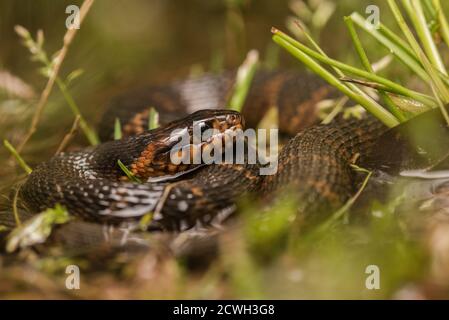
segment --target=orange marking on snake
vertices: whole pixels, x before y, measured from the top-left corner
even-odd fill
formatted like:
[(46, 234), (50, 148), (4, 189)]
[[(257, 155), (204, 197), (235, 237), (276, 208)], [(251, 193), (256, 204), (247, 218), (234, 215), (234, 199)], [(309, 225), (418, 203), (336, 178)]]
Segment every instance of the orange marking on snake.
[(331, 190), (330, 186), (326, 181), (322, 180), (317, 181), (315, 180), (308, 180), (306, 184), (313, 188), (317, 191), (321, 193), (321, 194), (324, 198), (328, 199), (328, 201), (337, 203), (340, 202), (338, 196), (335, 192)]
[(314, 121), (316, 117), (306, 117), (303, 115), (311, 110), (315, 110), (317, 108), (314, 108), (317, 103), (322, 100), (330, 93), (330, 89), (327, 87), (321, 87), (312, 93), (311, 98), (300, 104), (295, 108), (299, 111), (296, 116), (291, 119), (288, 125), (292, 132), (298, 129), (296, 128), (305, 127), (310, 120)]
[(141, 152), (140, 156), (137, 158), (135, 162), (131, 164), (130, 169), (134, 176), (135, 176), (139, 178), (148, 178), (152, 176), (154, 176), (154, 169), (150, 168), (150, 164), (152, 163), (154, 156), (154, 154), (156, 147), (154, 144), (149, 144), (145, 150)]
[(123, 132), (124, 136), (129, 136), (139, 134), (144, 132), (146, 128), (145, 125), (145, 119), (148, 118), (149, 114), (149, 110), (145, 110), (141, 112), (136, 114), (123, 128)]

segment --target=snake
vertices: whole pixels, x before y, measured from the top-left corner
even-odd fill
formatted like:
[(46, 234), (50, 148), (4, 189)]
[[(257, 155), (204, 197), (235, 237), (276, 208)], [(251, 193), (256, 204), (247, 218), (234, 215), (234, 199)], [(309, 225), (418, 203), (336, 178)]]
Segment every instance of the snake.
[[(345, 119), (338, 117), (328, 124), (320, 124), (318, 102), (338, 96), (335, 90), (317, 76), (302, 71), (258, 70), (254, 76), (241, 113), (225, 108), (235, 86), (236, 72), (231, 71), (220, 74), (207, 74), (197, 77), (138, 88), (114, 98), (109, 104), (99, 126), (99, 135), (103, 143), (77, 151), (61, 153), (35, 167), (20, 190), (20, 195), (29, 210), (36, 213), (61, 203), (72, 214), (91, 221), (114, 223), (136, 220), (151, 212), (150, 230), (186, 230), (196, 226), (206, 226), (235, 212), (239, 199), (246, 195), (269, 201), (275, 201), (289, 195), (295, 199), (299, 213), (311, 221), (322, 219), (343, 205), (357, 191), (357, 175), (350, 165), (363, 165), (381, 137), (389, 130), (383, 123), (368, 114), (361, 119)], [(270, 108), (278, 108), (279, 133), (288, 140), (279, 152), (277, 172), (271, 175), (260, 176), (260, 164), (241, 163), (205, 164), (173, 164), (168, 155), (178, 140), (171, 135), (175, 129), (191, 133), (197, 126), (216, 130), (215, 135), (197, 145), (200, 151), (229, 136), (238, 129), (255, 128)], [(159, 112), (159, 128), (147, 130), (151, 106)], [(122, 139), (114, 140), (114, 124), (117, 118), (122, 125)], [(118, 165), (118, 159), (129, 169), (134, 177), (140, 179), (140, 183), (131, 180)], [(192, 147), (194, 143), (190, 140), (183, 145)]]

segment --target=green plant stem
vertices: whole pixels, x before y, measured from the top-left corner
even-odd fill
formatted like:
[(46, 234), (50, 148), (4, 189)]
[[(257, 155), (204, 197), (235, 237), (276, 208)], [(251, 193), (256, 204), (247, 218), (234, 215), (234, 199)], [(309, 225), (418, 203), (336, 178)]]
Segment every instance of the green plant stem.
[(121, 119), (117, 118), (115, 119), (114, 128), (114, 140), (120, 140), (122, 137), (122, 132), (120, 120)]
[(302, 44), (276, 28), (272, 28), (272, 32), (279, 37), (290, 44), (297, 49), (305, 53), (309, 56), (329, 65), (337, 67), (345, 71), (367, 79), (387, 86), (391, 92), (411, 98), (431, 107), (437, 107), (436, 101), (433, 97), (408, 89), (394, 82), (387, 79), (360, 69), (351, 66), (344, 63), (324, 56)]
[[(370, 100), (374, 107), (375, 104), (377, 108), (381, 108), (383, 107), (379, 104), (360, 88), (356, 85), (352, 83), (348, 82), (344, 84), (354, 92)], [(322, 55), (327, 58), (329, 58), (326, 54), (314, 40), (310, 34), (303, 28), (300, 22), (296, 21), (295, 22), (297, 26), (297, 27), (301, 29), (306, 38), (318, 52)], [(334, 66), (331, 66), (332, 68), (336, 73), (338, 75), (342, 78), (346, 77), (345, 76), (344, 72), (342, 71), (338, 68)]]
[(15, 148), (10, 144), (8, 140), (4, 140), (3, 142), (5, 147), (13, 156), (24, 171), (28, 174), (29, 174), (33, 171), (32, 170), (26, 163)]
[(295, 48), (314, 58), (323, 63), (340, 68), (340, 69), (350, 73), (384, 85), (389, 87), (390, 91), (416, 100), (430, 107), (438, 107), (433, 97), (408, 89), (387, 79), (360, 69), (351, 66), (333, 59), (324, 56), (295, 40), (279, 30), (272, 27), (272, 32), (277, 36), (287, 42)]
[(55, 154), (56, 155), (63, 151), (65, 148), (69, 143), (73, 137), (74, 137), (78, 130), (80, 117), (78, 116), (76, 116), (72, 126), (70, 130), (64, 137), (56, 151)]
[(377, 40), (381, 44), (386, 48), (400, 61), (422, 79), (427, 82), (431, 80), (430, 79), (415, 55), (406, 42), (397, 36), (388, 28), (381, 23), (378, 30), (372, 27), (368, 27), (364, 18), (359, 14), (355, 12), (350, 15), (355, 24), (356, 24), (365, 31)]
[(436, 18), (437, 12), (434, 5), (432, 4), (432, 0), (423, 0), (424, 10), (427, 15), (431, 17)]
[(443, 39), (447, 46), (449, 46), (449, 24), (445, 16), (441, 6), (440, 0), (433, 0), (433, 4), (438, 14), (438, 21), (440, 25), (440, 32)]
[(420, 39), (424, 49), (424, 51), (432, 64), (435, 68), (447, 76), (447, 72), (440, 56), (437, 48), (434, 42), (424, 15), (423, 9), (420, 1), (414, 0), (401, 0), (417, 32), (419, 39)]
[(17, 201), (19, 196), (20, 186), (18, 186), (14, 194), (12, 206), (13, 212), (14, 217), (15, 221), (17, 227), (20, 227), (22, 224), (19, 213), (18, 212), (17, 205)]
[(329, 124), (335, 117), (338, 114), (342, 111), (344, 106), (348, 100), (348, 97), (344, 96), (343, 96), (336, 102), (335, 106), (331, 112), (323, 119), (321, 123), (324, 124)]
[(302, 62), (314, 72), (321, 76), (325, 80), (349, 97), (363, 106), (371, 113), (386, 125), (389, 127), (395, 127), (399, 122), (393, 115), (383, 108), (379, 108), (368, 99), (360, 95), (356, 94), (337, 79), (332, 74), (322, 67), (309, 56), (305, 53), (294, 46), (276, 33), (273, 37), (274, 41)]
[(437, 90), (436, 91), (441, 97), (445, 104), (449, 102), (449, 90), (445, 86), (438, 74), (419, 45), (412, 32), (409, 28), (404, 19), (399, 8), (394, 0), (388, 0), (389, 5), (397, 22), (405, 36), (409, 44), (415, 53), (415, 54), (422, 63), (433, 84)]
[[(357, 52), (362, 64), (367, 71), (374, 74), (374, 71), (371, 64), (358, 36), (356, 31), (354, 27), (353, 21), (351, 17), (345, 17), (344, 20), (347, 26)], [(385, 103), (389, 111), (401, 122), (403, 122), (407, 119), (394, 103), (383, 90), (378, 90), (379, 94)]]
[(125, 166), (121, 160), (117, 160), (117, 163), (122, 171), (123, 171), (130, 181), (132, 181), (138, 183), (142, 183), (142, 181), (137, 177)]
[(80, 120), (79, 121), (80, 127), (91, 145), (96, 145), (100, 142), (95, 132), (91, 129), (82, 115), (78, 107), (70, 93), (68, 91), (67, 87), (63, 81), (58, 77), (56, 77), (56, 82), (59, 88), (70, 108), (75, 116), (79, 116)]
[(155, 108), (154, 107), (150, 107), (149, 112), (148, 125), (148, 129), (151, 130), (157, 128), (159, 125), (159, 115)]
[(371, 64), (361, 43), (356, 31), (355, 30), (353, 21), (351, 17), (345, 16), (344, 21), (348, 29), (354, 45), (357, 53), (362, 64), (367, 71), (373, 73), (373, 70)]
[[(58, 51), (57, 55), (54, 59), (55, 63), (46, 85), (42, 92), (38, 102), (28, 131), (16, 148), (20, 153), (25, 145), (36, 131), (39, 122), (44, 110), (62, 64), (68, 51), (68, 49), (74, 38), (79, 28), (75, 28), (71, 29), (68, 29), (64, 36), (62, 48)], [(81, 6), (80, 11), (79, 21), (81, 25), (95, 0), (84, 0)], [(51, 63), (49, 62), (45, 52), (35, 53), (37, 52), (31, 53), (35, 55), (41, 55), (40, 59), (41, 61), (45, 60), (47, 68), (51, 66)], [(24, 37), (23, 32), (22, 33), (21, 37)], [(28, 35), (25, 35), (25, 37), (30, 35), (28, 31)]]
[(434, 86), (432, 86), (432, 91), (433, 91), (435, 96), (437, 99), (437, 101), (443, 116), (445, 119), (447, 124), (449, 125), (449, 115), (444, 105), (444, 104), (439, 98), (436, 92), (436, 90)]
[(332, 216), (322, 224), (319, 226), (317, 230), (318, 232), (327, 230), (333, 223), (341, 218), (352, 206), (363, 191), (365, 189), (368, 182), (372, 175), (372, 172), (368, 170), (361, 168), (357, 170), (367, 173), (367, 174), (361, 186), (355, 195), (348, 200), (339, 210), (332, 214)]
[[(303, 26), (299, 21), (295, 21), (295, 23), (297, 26), (297, 27), (301, 29), (306, 38), (315, 49), (317, 51), (322, 55), (327, 58), (329, 58), (328, 56), (321, 48), (318, 44), (309, 33), (308, 31), (303, 28)], [(344, 77), (345, 75), (338, 67), (332, 66), (331, 65), (332, 69), (337, 73), (335, 74), (339, 75), (340, 77)]]
[(237, 73), (235, 86), (234, 88), (234, 92), (229, 101), (229, 108), (232, 110), (241, 111), (243, 106), (253, 78), (257, 68), (258, 62), (258, 55), (257, 51), (250, 51), (247, 56), (247, 57), (243, 63), (240, 67)]

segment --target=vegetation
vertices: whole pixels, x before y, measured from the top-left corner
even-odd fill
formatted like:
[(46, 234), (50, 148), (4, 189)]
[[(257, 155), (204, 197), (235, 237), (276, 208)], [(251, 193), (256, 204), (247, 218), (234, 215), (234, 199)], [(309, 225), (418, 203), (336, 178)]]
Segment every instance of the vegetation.
[[(381, 9), (381, 22), (378, 29), (366, 25), (364, 14), (352, 13), (341, 21), (341, 17), (354, 10), (363, 12), (372, 1), (360, 1), (354, 9), (354, 1), (309, 1), (295, 0), (286, 2), (231, 0), (194, 5), (186, 2), (174, 4), (161, 0), (152, 5), (145, 2), (110, 8), (101, 2), (85, 1), (81, 30), (75, 31), (56, 30), (66, 19), (63, 13), (57, 22), (43, 20), (47, 49), (60, 48), (60, 38), (64, 37), (62, 50), (51, 57), (44, 48), (44, 33), (39, 30), (34, 40), (31, 34), (32, 26), (15, 28), (34, 59), (44, 67), (45, 83), (34, 76), (34, 65), (25, 64), (27, 53), (18, 53), (18, 58), (6, 60), (0, 53), (0, 67), (9, 68), (19, 63), (25, 67), (13, 70), (35, 85), (45, 87), (38, 99), (12, 94), (0, 86), (0, 125), (5, 146), (1, 153), (1, 174), (0, 240), (8, 244), (0, 256), (0, 293), (4, 297), (158, 298), (350, 298), (373, 299), (384, 298), (447, 297), (449, 264), (444, 254), (449, 246), (447, 221), (433, 219), (432, 211), (441, 210), (439, 194), (423, 203), (403, 202), (413, 196), (413, 188), (399, 185), (385, 203), (374, 203), (361, 218), (349, 213), (372, 174), (358, 167), (366, 182), (356, 195), (322, 224), (305, 230), (295, 213), (295, 198), (263, 211), (249, 199), (243, 199), (239, 206), (240, 216), (214, 241), (207, 239), (215, 255), (213, 259), (201, 259), (202, 265), (194, 264), (189, 253), (179, 252), (173, 257), (159, 234), (143, 232), (132, 235), (133, 243), (149, 243), (150, 248), (123, 250), (122, 241), (128, 237), (116, 229), (90, 226), (95, 240), (105, 236), (120, 244), (109, 248), (100, 245), (87, 251), (81, 242), (75, 249), (60, 247), (53, 243), (43, 244), (56, 224), (73, 223), (62, 206), (48, 210), (30, 219), (17, 196), (22, 175), (11, 169), (17, 165), (28, 174), (37, 163), (63, 150), (98, 143), (93, 124), (101, 112), (97, 106), (125, 87), (188, 73), (197, 74), (208, 68), (215, 72), (242, 62), (251, 45), (259, 48), (263, 58), (257, 64), (253, 53), (246, 70), (229, 101), (229, 106), (238, 110), (242, 107), (255, 67), (298, 66), (268, 41), (267, 25), (289, 15), (282, 9), (291, 6), (296, 17), (287, 19), (286, 24), (296, 39), (277, 29), (272, 29), (274, 42), (352, 99), (338, 98), (323, 115), (324, 122), (330, 121), (339, 112), (353, 114), (358, 106), (346, 106), (351, 100), (369, 111), (390, 127), (403, 123), (419, 112), (439, 107), (448, 121), (443, 105), (449, 102), (449, 82), (446, 69), (448, 59), (449, 27), (440, 0), (410, 0), (375, 2)], [(60, 289), (67, 264), (79, 264), (83, 275), (82, 290), (72, 292)], [(380, 290), (370, 290), (366, 288), (367, 268), (370, 264), (378, 266), (381, 272)], [(371, 61), (384, 61), (385, 56), (392, 57), (401, 64), (390, 63), (380, 71)], [(158, 126), (157, 113), (151, 108), (148, 128), (153, 129)], [(141, 219), (141, 229), (145, 231), (154, 216), (148, 214)], [(173, 244), (181, 248), (184, 240), (194, 235), (179, 235)], [(119, 120), (115, 124), (115, 138), (120, 139), (123, 133)], [(4, 52), (19, 39), (9, 36)], [(332, 41), (319, 41), (332, 30)], [(209, 17), (211, 12), (221, 12), (220, 19)], [(122, 169), (134, 181), (138, 182), (123, 164)], [(354, 45), (355, 51), (347, 53), (348, 41)], [(338, 31), (346, 26), (350, 37)], [(373, 99), (374, 89), (381, 99)], [(137, 23), (129, 25), (130, 15)], [(57, 8), (64, 13), (64, 3)], [(203, 28), (211, 31), (197, 34)], [(211, 53), (204, 57), (206, 47)], [(83, 137), (76, 135), (79, 127)], [(52, 90), (54, 83), (60, 91)], [(13, 200), (8, 196), (14, 190)]]

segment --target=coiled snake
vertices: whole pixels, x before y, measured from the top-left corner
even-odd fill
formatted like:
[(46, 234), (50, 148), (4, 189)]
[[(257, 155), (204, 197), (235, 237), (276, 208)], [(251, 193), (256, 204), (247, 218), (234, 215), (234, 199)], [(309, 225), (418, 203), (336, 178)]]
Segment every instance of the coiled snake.
[[(86, 219), (116, 222), (140, 217), (149, 211), (154, 213), (151, 228), (160, 229), (187, 229), (198, 223), (210, 223), (218, 214), (232, 211), (237, 199), (241, 196), (249, 193), (271, 197), (288, 192), (298, 200), (300, 212), (312, 217), (324, 215), (341, 206), (356, 190), (355, 176), (350, 163), (363, 163), (365, 155), (387, 128), (378, 121), (368, 116), (363, 119), (337, 120), (328, 125), (318, 124), (316, 103), (327, 97), (335, 96), (335, 92), (326, 84), (314, 76), (299, 72), (257, 71), (242, 111), (247, 127), (255, 127), (268, 109), (273, 106), (279, 107), (279, 127), (282, 135), (293, 136), (280, 152), (278, 170), (274, 175), (260, 176), (257, 164), (216, 164), (204, 166), (173, 181), (163, 181), (139, 184), (128, 181), (116, 161), (121, 160), (137, 177), (145, 179), (153, 176), (168, 175), (190, 170), (192, 166), (171, 164), (167, 154), (174, 142), (168, 138), (175, 128), (192, 130), (192, 123), (201, 123), (208, 128), (220, 128), (220, 134), (244, 126), (243, 119), (239, 113), (223, 109), (232, 90), (234, 76), (232, 72), (219, 75), (208, 75), (193, 79), (139, 89), (114, 99), (100, 124), (100, 136), (102, 141), (111, 140), (96, 147), (91, 147), (81, 151), (61, 154), (38, 166), (32, 173), (21, 189), (21, 196), (30, 210), (39, 211), (59, 203), (63, 205), (72, 213)], [(151, 131), (146, 130), (150, 106), (155, 107), (160, 114), (160, 127)], [(113, 125), (116, 118), (120, 118), (125, 138), (112, 142)]]

